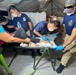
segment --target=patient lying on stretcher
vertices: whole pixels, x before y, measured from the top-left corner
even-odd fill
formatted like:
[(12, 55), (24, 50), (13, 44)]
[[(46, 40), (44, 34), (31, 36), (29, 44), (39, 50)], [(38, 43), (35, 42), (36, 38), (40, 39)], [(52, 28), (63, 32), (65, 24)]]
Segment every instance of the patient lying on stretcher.
[[(30, 47), (39, 47), (37, 46), (41, 47), (48, 47), (53, 46), (53, 43), (52, 42), (48, 42), (41, 39), (36, 38), (28, 37), (24, 30), (21, 28), (17, 31), (16, 32), (16, 33), (12, 35), (12, 34), (9, 35), (8, 33), (4, 31), (3, 33), (0, 33), (0, 39), (1, 41), (2, 39), (1, 44), (3, 40), (4, 42), (11, 43), (15, 43), (13, 42), (17, 43), (21, 43), (20, 46), (25, 47), (29, 46)], [(22, 44), (22, 42), (23, 42), (23, 43)], [(45, 45), (46, 45), (47, 46), (45, 46)]]
[[(19, 29), (17, 29), (19, 30), (15, 32), (17, 33), (9, 35), (8, 33), (4, 31), (4, 32), (0, 34), (0, 39), (1, 41), (2, 39), (1, 44), (3, 40), (4, 42), (11, 43), (15, 43), (13, 42), (17, 43), (21, 43), (20, 46), (25, 47), (29, 46), (30, 47), (36, 47), (41, 46), (39, 47), (43, 46), (42, 47), (44, 46), (44, 48), (46, 43), (47, 46), (51, 46), (54, 45), (50, 42), (45, 41), (41, 39), (34, 38), (30, 37), (28, 37), (24, 30), (21, 28)], [(22, 44), (22, 42), (23, 42), (23, 43)]]
[[(35, 47), (40, 46), (44, 44), (48, 45), (52, 46), (53, 44), (51, 42), (43, 41), (45, 40), (35, 38), (29, 37), (23, 29), (23, 28), (18, 29), (15, 33), (16, 34), (10, 35), (9, 36), (9, 32), (8, 34), (3, 28), (2, 25), (6, 24), (5, 23), (5, 19), (2, 17), (0, 17), (0, 38), (1, 42), (4, 41), (2, 42), (11, 43), (22, 43), (23, 44), (24, 43), (29, 44), (27, 46), (31, 47)], [(21, 44), (19, 45), (21, 46)], [(44, 46), (45, 46), (46, 45), (44, 45)]]
[(45, 41), (39, 38), (33, 38), (27, 35), (23, 29), (21, 27), (20, 30), (19, 28), (17, 32), (16, 30), (16, 34), (15, 32), (14, 37), (18, 37), (23, 39), (27, 39), (28, 40), (29, 38), (32, 43), (31, 44), (21, 43), (20, 46), (25, 47), (29, 46), (30, 47), (48, 47), (55, 46), (54, 42), (50, 41), (50, 42)]
[[(20, 46), (25, 47), (47, 47), (54, 48), (56, 46), (53, 41), (48, 42), (41, 39), (40, 40), (40, 41), (36, 43), (29, 44), (29, 45), (25, 43), (21, 43)], [(34, 40), (38, 40), (40, 39), (36, 39)]]

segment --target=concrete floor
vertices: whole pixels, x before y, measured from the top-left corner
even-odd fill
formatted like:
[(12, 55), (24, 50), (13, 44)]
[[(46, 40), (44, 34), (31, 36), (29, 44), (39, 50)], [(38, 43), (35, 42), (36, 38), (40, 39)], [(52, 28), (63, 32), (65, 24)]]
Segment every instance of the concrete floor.
[[(33, 62), (34, 62), (33, 58), (29, 55), (25, 53), (26, 54), (21, 54), (21, 51), (19, 51), (18, 55), (13, 62), (10, 67), (9, 67), (13, 74), (14, 75), (29, 75), (33, 70)], [(39, 64), (36, 71), (34, 75), (58, 75), (60, 74), (58, 74), (54, 71), (53, 70), (51, 66), (51, 65), (50, 61), (47, 61), (44, 57)], [(60, 75), (75, 75), (76, 73), (76, 61), (75, 60), (76, 58), (72, 59), (74, 61), (72, 62), (71, 60), (69, 60), (73, 63), (69, 65), (70, 66), (64, 69), (64, 70)], [(9, 63), (12, 58), (14, 54), (14, 52), (10, 50), (9, 49), (7, 54), (7, 51), (5, 51), (4, 56), (7, 63), (8, 65)], [(0, 75), (6, 75), (6, 73), (3, 68), (4, 67), (0, 66)], [(56, 61), (56, 67), (54, 68), (57, 68), (58, 67), (60, 62), (58, 61)], [(37, 61), (39, 57), (40, 56), (37, 56)], [(27, 52), (30, 54), (30, 51)]]

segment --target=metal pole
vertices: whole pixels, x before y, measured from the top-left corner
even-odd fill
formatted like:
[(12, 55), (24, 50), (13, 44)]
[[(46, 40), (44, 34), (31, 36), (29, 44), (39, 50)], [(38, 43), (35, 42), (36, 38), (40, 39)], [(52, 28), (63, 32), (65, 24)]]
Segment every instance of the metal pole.
[(53, 15), (53, 9), (52, 11), (53, 7), (53, 1), (52, 0), (50, 1), (51, 5), (51, 15)]

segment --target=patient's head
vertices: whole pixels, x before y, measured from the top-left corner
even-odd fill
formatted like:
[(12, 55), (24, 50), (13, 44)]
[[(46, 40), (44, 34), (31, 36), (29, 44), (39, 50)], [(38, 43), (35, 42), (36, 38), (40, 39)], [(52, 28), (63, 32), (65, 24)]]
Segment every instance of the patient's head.
[(51, 31), (57, 30), (60, 26), (60, 21), (56, 20), (52, 21), (51, 20), (48, 24), (48, 30)]
[(2, 16), (0, 16), (0, 24), (2, 25), (6, 25), (8, 22), (7, 18), (6, 18)]

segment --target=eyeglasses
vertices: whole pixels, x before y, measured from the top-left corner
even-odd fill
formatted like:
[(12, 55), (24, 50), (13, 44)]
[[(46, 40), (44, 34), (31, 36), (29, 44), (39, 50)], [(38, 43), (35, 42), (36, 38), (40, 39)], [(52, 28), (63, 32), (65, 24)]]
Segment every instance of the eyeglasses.
[(64, 5), (64, 9), (67, 9), (65, 8), (69, 9), (74, 7), (75, 6), (71, 6), (65, 7)]

